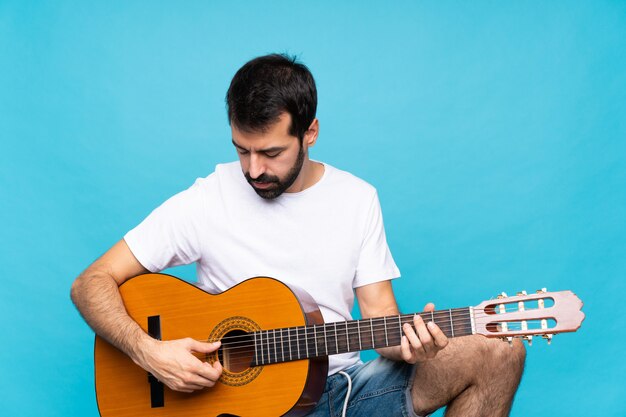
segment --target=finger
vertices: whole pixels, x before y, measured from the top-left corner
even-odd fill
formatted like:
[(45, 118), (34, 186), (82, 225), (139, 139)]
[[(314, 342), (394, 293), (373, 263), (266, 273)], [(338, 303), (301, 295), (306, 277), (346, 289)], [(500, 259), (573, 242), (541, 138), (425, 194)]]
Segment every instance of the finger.
[(188, 393), (199, 390), (204, 388), (204, 386), (190, 381), (179, 380), (171, 382), (165, 384), (171, 389), (177, 391)]
[(206, 362), (201, 362), (200, 366), (194, 370), (197, 375), (202, 378), (206, 381), (210, 382), (210, 385), (207, 385), (207, 382), (204, 383), (205, 386), (212, 386), (218, 381), (222, 373), (222, 368), (221, 363), (217, 362), (213, 364)]
[(403, 335), (401, 339), (401, 356), (404, 361), (410, 363), (415, 363), (414, 353), (412, 351), (409, 343), (407, 338)]
[(414, 323), (417, 334), (424, 350), (426, 354), (426, 357), (431, 358), (435, 356), (437, 352), (437, 348), (434, 344), (433, 339), (421, 316), (416, 314), (414, 317)]
[(212, 367), (219, 373), (220, 377), (223, 371), (223, 368), (219, 360), (210, 365), (214, 366)]
[(407, 323), (402, 327), (409, 342), (411, 347), (416, 355), (416, 359), (418, 360), (425, 357), (426, 353), (417, 335), (413, 329), (412, 326)]
[(435, 345), (440, 349), (444, 348), (448, 344), (449, 340), (440, 328), (433, 322), (428, 322), (427, 326), (434, 340)]
[(185, 385), (190, 388), (197, 389), (210, 388), (214, 386), (217, 381), (217, 378), (213, 379), (212, 377), (208, 378), (202, 375), (197, 374), (193, 374), (188, 376), (185, 382)]
[(221, 345), (221, 341), (213, 342), (201, 342), (193, 339), (189, 339), (188, 344), (188, 348), (196, 352), (201, 353), (209, 353), (213, 352), (218, 349)]
[(213, 352), (218, 349), (221, 345), (221, 341), (215, 342), (203, 342), (192, 340), (189, 347), (194, 351), (200, 353), (209, 353)]
[(427, 303), (425, 306), (423, 311), (426, 312), (430, 312), (435, 310), (435, 305), (432, 303)]
[(184, 392), (191, 392), (201, 390), (205, 388), (206, 388), (206, 386), (201, 384), (189, 383), (187, 384), (186, 384), (184, 389), (187, 390)]

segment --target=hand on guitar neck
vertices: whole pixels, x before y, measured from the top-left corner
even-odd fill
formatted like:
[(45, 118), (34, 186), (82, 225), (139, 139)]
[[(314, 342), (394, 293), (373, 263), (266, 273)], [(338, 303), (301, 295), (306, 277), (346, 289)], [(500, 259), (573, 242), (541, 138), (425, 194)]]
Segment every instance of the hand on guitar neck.
[[(432, 321), (426, 322), (418, 313), (413, 317), (413, 326), (408, 323), (404, 323), (402, 327), (404, 334), (400, 341), (400, 345), (379, 349), (377, 349), (378, 353), (388, 358), (396, 360), (401, 360), (413, 364), (435, 358), (438, 352), (445, 348), (448, 344), (448, 339), (439, 327)], [(424, 313), (435, 311), (435, 304), (429, 303), (424, 307)]]
[[(405, 334), (402, 338), (400, 346), (403, 360), (412, 364), (434, 358), (438, 352), (446, 347), (448, 343), (448, 339), (438, 326), (432, 321), (425, 323), (422, 317), (417, 313), (413, 320), (415, 329), (407, 323), (403, 325), (403, 330)], [(425, 307), (424, 312), (432, 312), (435, 308), (434, 304), (430, 303)]]

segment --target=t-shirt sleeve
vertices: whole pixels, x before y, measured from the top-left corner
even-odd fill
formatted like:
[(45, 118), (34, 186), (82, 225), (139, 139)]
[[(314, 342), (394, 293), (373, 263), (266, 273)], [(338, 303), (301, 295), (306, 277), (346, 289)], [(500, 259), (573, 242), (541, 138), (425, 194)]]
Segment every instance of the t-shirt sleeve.
[(372, 200), (367, 217), (364, 236), (362, 243), (353, 286), (355, 288), (365, 285), (377, 282), (396, 278), (400, 276), (400, 272), (393, 259), (387, 243), (380, 204), (377, 193), (375, 193)]
[(125, 241), (136, 258), (144, 267), (152, 272), (157, 272), (170, 267), (192, 263), (200, 259), (200, 242), (199, 233), (202, 229), (202, 215), (204, 210), (200, 184), (196, 182), (192, 187), (170, 198), (157, 208), (137, 226), (124, 236)]

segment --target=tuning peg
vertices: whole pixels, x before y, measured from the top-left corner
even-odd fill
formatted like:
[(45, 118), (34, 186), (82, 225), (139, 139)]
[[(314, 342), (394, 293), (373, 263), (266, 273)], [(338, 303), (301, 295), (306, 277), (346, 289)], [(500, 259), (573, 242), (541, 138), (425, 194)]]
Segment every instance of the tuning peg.
[(517, 296), (526, 296), (527, 294), (528, 293), (524, 290), (522, 291), (517, 293)]
[(529, 346), (533, 346), (532, 345), (533, 338), (532, 335), (527, 335), (525, 336), (524, 337), (524, 338), (528, 343)]
[(538, 294), (546, 293), (547, 292), (547, 288), (543, 288), (541, 289), (536, 291), (537, 295)]
[(512, 347), (513, 339), (513, 337), (511, 336), (510, 336), (506, 337), (506, 338), (510, 346)]
[(550, 345), (552, 340), (553, 334), (546, 334), (542, 336), (543, 338), (547, 340), (548, 344), (549, 345)]
[(500, 293), (497, 297), (499, 299), (506, 298), (507, 296), (508, 295), (504, 292)]

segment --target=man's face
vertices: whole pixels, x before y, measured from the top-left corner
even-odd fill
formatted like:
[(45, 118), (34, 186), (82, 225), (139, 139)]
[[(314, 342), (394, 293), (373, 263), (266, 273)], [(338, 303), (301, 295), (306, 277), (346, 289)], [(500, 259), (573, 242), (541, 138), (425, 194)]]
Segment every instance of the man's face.
[(283, 113), (278, 122), (273, 125), (264, 133), (249, 133), (240, 131), (231, 123), (232, 139), (233, 143), (237, 150), (243, 173), (247, 180), (258, 195), (265, 199), (274, 199), (290, 188), (299, 176), (305, 159), (305, 151), (299, 138), (289, 135), (288, 131), (291, 121), (291, 116), (287, 113)]

